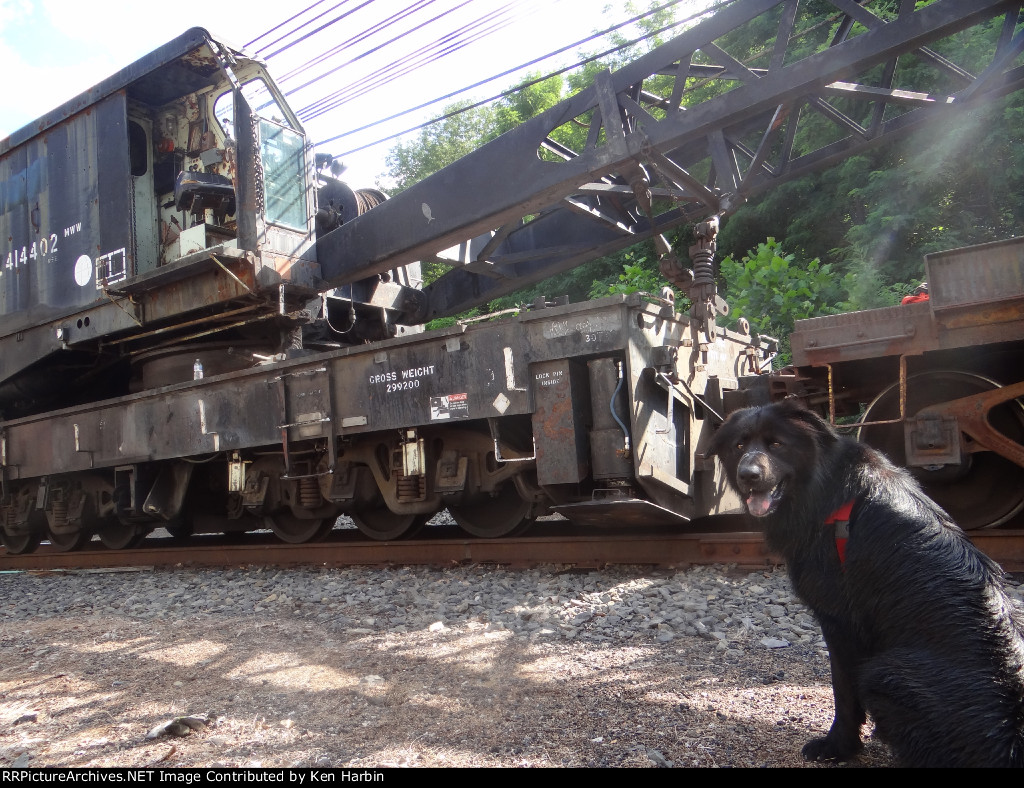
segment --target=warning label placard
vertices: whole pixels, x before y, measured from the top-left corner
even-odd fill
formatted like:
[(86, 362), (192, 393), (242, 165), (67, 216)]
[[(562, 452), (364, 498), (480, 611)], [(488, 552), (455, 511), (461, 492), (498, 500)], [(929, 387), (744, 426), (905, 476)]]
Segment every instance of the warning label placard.
[(431, 420), (469, 419), (468, 393), (458, 393), (442, 396), (430, 397), (430, 416)]

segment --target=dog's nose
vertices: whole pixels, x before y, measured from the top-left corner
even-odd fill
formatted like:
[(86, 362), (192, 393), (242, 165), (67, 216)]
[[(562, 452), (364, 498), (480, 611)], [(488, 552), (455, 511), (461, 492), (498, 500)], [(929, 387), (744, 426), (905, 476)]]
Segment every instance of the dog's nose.
[(760, 464), (752, 461), (748, 461), (739, 463), (737, 470), (738, 479), (746, 484), (751, 485), (758, 483), (763, 479), (763, 472)]

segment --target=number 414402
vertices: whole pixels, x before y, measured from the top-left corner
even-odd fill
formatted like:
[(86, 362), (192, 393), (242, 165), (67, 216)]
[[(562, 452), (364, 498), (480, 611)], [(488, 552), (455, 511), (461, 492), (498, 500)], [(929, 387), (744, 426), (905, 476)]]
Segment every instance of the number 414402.
[(48, 237), (43, 237), (39, 241), (33, 242), (30, 246), (26, 245), (9, 251), (2, 266), (3, 270), (16, 269), (40, 258), (45, 258), (57, 252), (57, 236), (54, 232)]

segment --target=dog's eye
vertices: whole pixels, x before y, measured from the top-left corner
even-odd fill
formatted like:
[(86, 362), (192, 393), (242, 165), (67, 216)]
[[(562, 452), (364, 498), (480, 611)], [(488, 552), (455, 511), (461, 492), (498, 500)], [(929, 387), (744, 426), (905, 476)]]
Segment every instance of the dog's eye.
[(744, 446), (744, 444), (742, 443), (737, 443), (736, 448), (738, 450), (743, 450)]
[(773, 440), (768, 443), (769, 448), (778, 448), (782, 446), (781, 442), (777, 440)]

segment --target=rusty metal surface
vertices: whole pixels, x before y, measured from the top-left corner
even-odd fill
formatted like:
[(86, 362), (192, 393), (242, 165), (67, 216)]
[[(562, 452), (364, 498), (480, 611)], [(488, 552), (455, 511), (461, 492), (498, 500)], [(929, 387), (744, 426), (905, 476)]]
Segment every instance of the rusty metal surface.
[[(939, 313), (955, 309), (965, 309), (969, 312), (961, 318), (961, 326), (972, 320), (980, 325), (1016, 313), (1018, 317), (1024, 315), (1024, 236), (1013, 239), (925, 255), (925, 269), (929, 290), (929, 305), (940, 321), (947, 319)], [(993, 311), (985, 309), (997, 302), (1001, 309)], [(1012, 304), (1018, 305), (1015, 310), (1009, 308)]]
[[(722, 563), (753, 569), (781, 565), (781, 559), (766, 549), (761, 532), (652, 533), (633, 535), (578, 536), (570, 534), (482, 540), (459, 537), (379, 543), (365, 541), (336, 532), (329, 541), (292, 546), (256, 536), (251, 544), (231, 545), (198, 542), (187, 546), (153, 546), (154, 540), (149, 540), (139, 549), (117, 551), (98, 549), (69, 553), (51, 552), (45, 545), (36, 554), (10, 555), (0, 549), (0, 571), (44, 571), (148, 566), (157, 567), (233, 567), (251, 565), (300, 566), (351, 566), (495, 564), (519, 567), (549, 564), (568, 564), (586, 568), (620, 565), (643, 565), (663, 568)], [(970, 541), (1009, 572), (1024, 572), (1024, 530), (1000, 530), (969, 533)]]
[(818, 364), (854, 358), (867, 358), (882, 354), (913, 353), (917, 347), (934, 343), (937, 338), (927, 304), (912, 304), (901, 306), (832, 315), (797, 321), (791, 340), (793, 351), (793, 362), (797, 365)]
[(533, 536), (488, 540), (461, 537), (380, 543), (334, 534), (330, 541), (295, 545), (256, 537), (253, 544), (233, 545), (199, 543), (182, 546), (152, 546), (155, 540), (149, 540), (139, 549), (114, 551), (100, 548), (68, 553), (52, 552), (45, 545), (36, 553), (18, 556), (0, 552), (0, 571), (75, 569), (140, 566), (174, 567), (179, 566), (223, 567), (244, 565), (315, 566), (390, 565), (433, 565), (488, 564), (522, 566), (545, 564), (570, 564), (583, 567), (599, 567), (609, 565), (647, 565), (663, 567), (680, 567), (694, 564), (733, 563), (753, 567), (778, 565), (780, 559), (769, 554), (760, 533), (733, 533), (657, 534), (597, 536)]
[(538, 479), (539, 484), (574, 484), (583, 481), (590, 474), (588, 436), (585, 426), (590, 420), (589, 407), (589, 391), (581, 381), (586, 378), (587, 368), (581, 360), (568, 358), (532, 365), (531, 372), (534, 383), (534, 410), (532, 417)]
[(1024, 381), (1015, 384), (998, 388), (978, 394), (930, 406), (919, 412), (918, 417), (944, 416), (953, 418), (961, 430), (972, 437), (981, 447), (994, 451), (1024, 468), (1024, 446), (993, 428), (989, 420), (989, 413), (994, 407), (1024, 395)]
[(806, 366), (900, 355), (918, 355), (928, 351), (958, 349), (1024, 339), (1024, 302), (987, 310), (980, 308), (968, 322), (948, 317), (941, 323), (934, 319), (928, 302), (799, 320), (791, 339), (794, 366)]
[[(280, 444), (281, 385), (285, 385), (288, 402), (303, 404), (293, 417), (330, 418), (339, 435), (354, 435), (401, 427), (449, 425), (454, 421), (527, 414), (531, 408), (531, 385), (545, 382), (530, 379), (529, 366), (549, 359), (622, 353), (630, 341), (639, 345), (657, 342), (669, 323), (678, 329), (677, 321), (653, 321), (654, 308), (640, 304), (639, 298), (617, 296), (584, 304), (548, 309), (498, 322), (413, 336), (404, 341), (369, 344), (141, 392), (137, 394), (4, 422), (5, 457), (1, 458), (10, 480), (110, 467), (133, 462), (153, 461)], [(627, 335), (621, 328), (634, 324), (638, 308), (650, 316), (650, 326)], [(461, 394), (464, 408), (454, 413), (441, 410), (440, 401)], [(664, 471), (688, 480), (689, 472), (669, 460)], [(640, 348), (636, 354), (634, 378), (647, 364)], [(584, 465), (590, 461), (582, 445), (573, 452)], [(329, 384), (309, 373), (325, 366)], [(719, 353), (727, 362), (733, 351), (728, 341)], [(582, 408), (589, 411), (589, 397), (579, 396)], [(655, 427), (637, 424), (636, 434)], [(580, 365), (579, 378), (586, 379), (587, 368)], [(665, 432), (651, 438), (663, 444)], [(557, 432), (553, 440), (561, 442), (565, 435)], [(292, 433), (293, 439), (311, 436)]]

